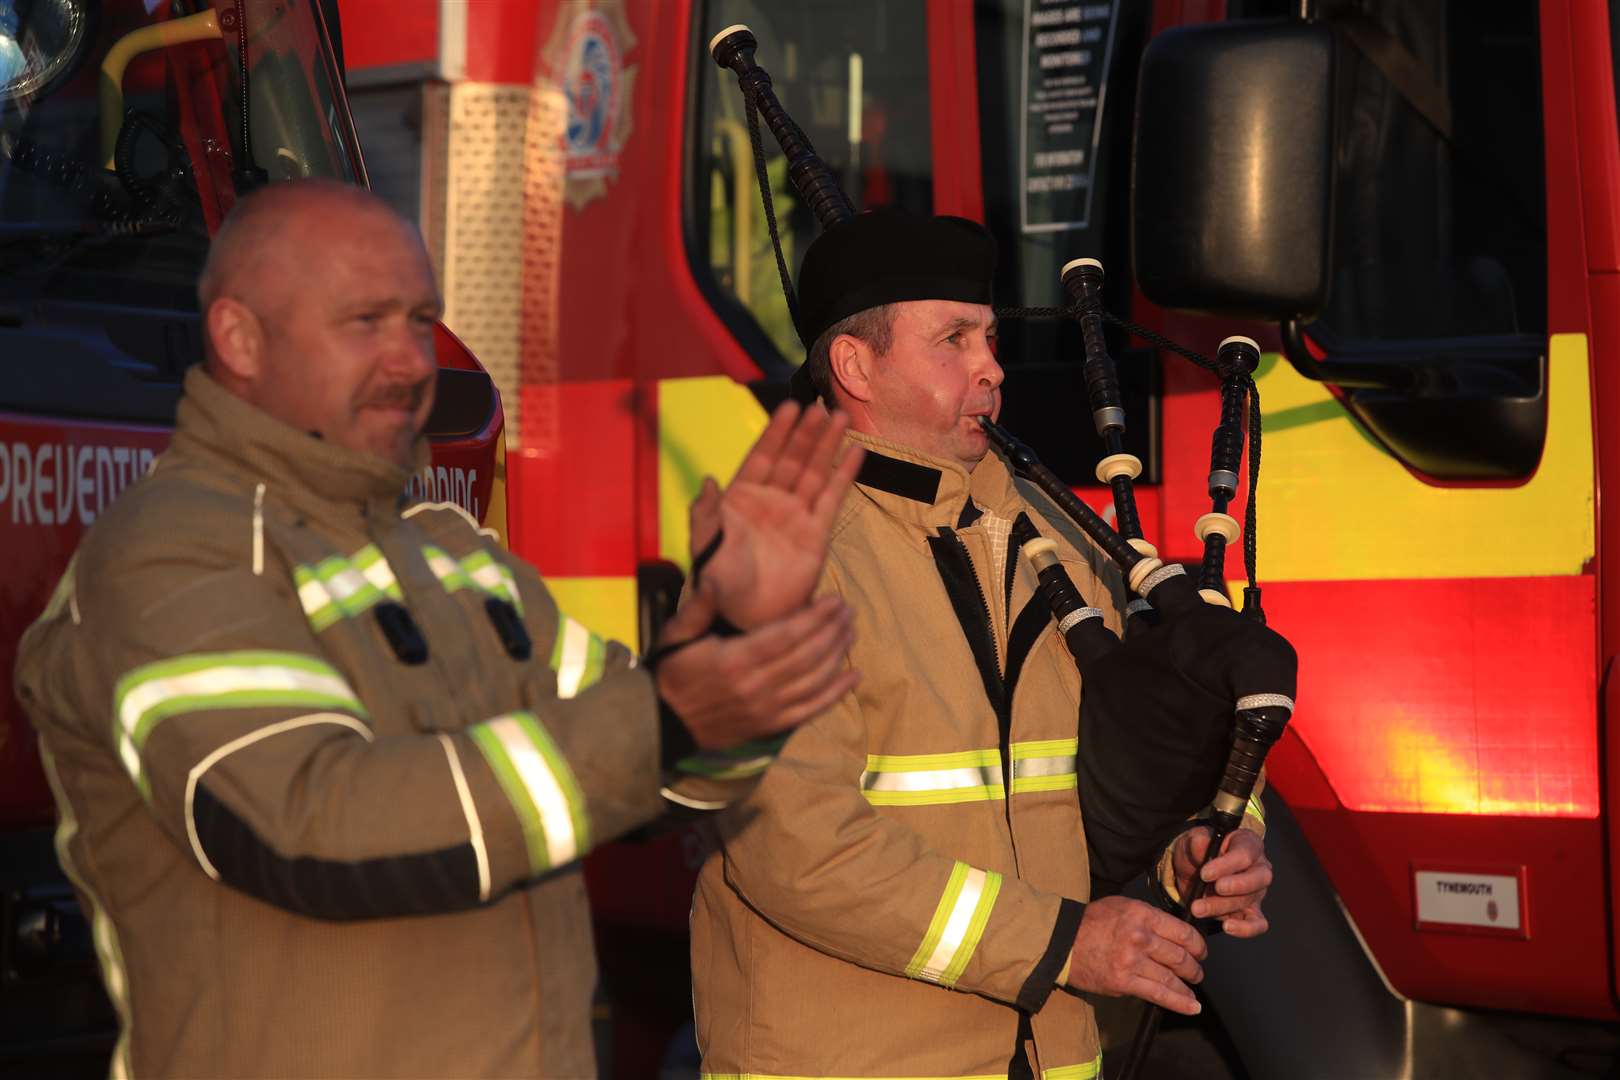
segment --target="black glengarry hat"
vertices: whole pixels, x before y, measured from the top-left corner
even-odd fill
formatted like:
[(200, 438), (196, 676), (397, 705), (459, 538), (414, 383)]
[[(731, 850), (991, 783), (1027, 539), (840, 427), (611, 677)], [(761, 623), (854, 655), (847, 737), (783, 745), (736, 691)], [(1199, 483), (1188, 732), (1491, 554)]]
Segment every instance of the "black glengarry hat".
[[(990, 305), (996, 245), (985, 227), (968, 219), (949, 216), (926, 217), (893, 208), (865, 212), (828, 229), (814, 240), (806, 252), (798, 277), (798, 333), (807, 349), (831, 326), (858, 312), (889, 303), (918, 300), (947, 300)], [(814, 398), (807, 371), (802, 365), (791, 380), (795, 397), (805, 401)]]

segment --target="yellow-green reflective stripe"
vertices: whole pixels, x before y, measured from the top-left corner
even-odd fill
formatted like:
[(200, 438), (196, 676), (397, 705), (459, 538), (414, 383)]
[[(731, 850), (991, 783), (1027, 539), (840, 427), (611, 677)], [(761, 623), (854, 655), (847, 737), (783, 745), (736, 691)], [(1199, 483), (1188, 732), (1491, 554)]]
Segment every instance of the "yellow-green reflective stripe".
[(119, 756), (143, 793), (149, 793), (138, 756), (155, 725), (172, 716), (208, 710), (286, 707), (343, 710), (363, 717), (368, 714), (343, 677), (326, 662), (304, 654), (270, 651), (239, 651), (233, 652), (192, 654), (140, 666), (120, 679), (114, 690), (114, 734)]
[(351, 564), (369, 583), (383, 594), (394, 600), (403, 600), (403, 593), (386, 559), (374, 544), (369, 544), (351, 557)]
[(699, 1080), (1007, 1080), (1007, 1074), (978, 1074), (962, 1076), (854, 1077), (819, 1075), (815, 1076), (749, 1073), (716, 1073), (702, 1072)]
[(1004, 799), (1000, 751), (994, 748), (951, 753), (919, 755), (869, 755), (859, 783), (863, 794), (873, 805), (923, 805)]
[(947, 1076), (867, 1077), (790, 1075), (750, 1073), (714, 1073), (704, 1072), (700, 1074), (701, 1080), (1007, 1080), (1007, 1074), (976, 1074), (968, 1076)]
[(1257, 818), (1261, 825), (1265, 825), (1265, 816), (1262, 803), (1258, 795), (1251, 793), (1246, 809), (1247, 813)]
[(549, 734), (531, 713), (519, 712), (492, 718), (467, 730), (490, 766), (521, 821), (533, 874), (564, 865), (583, 855), (589, 848), (588, 826), (583, 796), (568, 765)]
[(1014, 794), (1074, 789), (1077, 785), (1076, 770), (1078, 739), (1060, 739), (1012, 743), (1010, 755), (1012, 759), (1012, 790)]
[[(986, 927), (1001, 886), (1002, 876), (994, 872), (985, 872), (983, 885), (976, 903), (969, 917), (965, 935), (939, 982), (946, 987), (954, 987), (974, 954)], [(962, 900), (966, 899), (967, 886)]]
[(557, 676), (559, 698), (571, 698), (595, 684), (602, 676), (605, 664), (606, 644), (581, 624), (564, 614), (559, 614), (559, 623), (550, 663)]
[(63, 872), (92, 907), (91, 925), (93, 946), (103, 978), (103, 984), (119, 1018), (120, 1031), (109, 1068), (109, 1076), (114, 1080), (126, 1080), (131, 1077), (130, 1046), (133, 1019), (129, 1000), (127, 975), (114, 924), (97, 896), (80, 874), (71, 856), (71, 844), (78, 831), (77, 815), (61, 783), (54, 758), (41, 738), (38, 743), (44, 773), (59, 813), (59, 823), (54, 835), (54, 846)]
[(1020, 760), (1062, 755), (1075, 755), (1078, 749), (1078, 738), (1073, 738), (1014, 742), (1011, 746), (1011, 756), (1014, 761)]
[(680, 771), (721, 780), (745, 779), (762, 773), (776, 758), (786, 741), (787, 735), (768, 739), (751, 741), (735, 748), (722, 750), (700, 751), (678, 761), (675, 767)]
[(345, 617), (354, 617), (367, 611), (386, 597), (401, 600), (403, 594), (385, 558), (374, 544), (368, 544), (348, 559), (333, 555), (312, 566), (296, 566), (293, 573), (301, 604), (314, 630), (320, 632)]
[(1042, 1073), (1042, 1080), (1094, 1080), (1101, 1075), (1102, 1063), (1102, 1057), (1100, 1053), (1090, 1062), (1082, 1064), (1044, 1069)]
[(454, 593), (464, 588), (471, 587), (472, 583), (456, 561), (451, 558), (443, 549), (432, 545), (425, 545), (421, 550), (426, 562), (447, 592)]
[(997, 784), (942, 791), (904, 792), (862, 792), (869, 803), (875, 806), (901, 806), (946, 805), (985, 801), (997, 801), (1005, 799), (1005, 790), (1001, 784)]
[(514, 576), (509, 569), (500, 563), (487, 551), (478, 551), (460, 561), (460, 569), (473, 584), (485, 593), (507, 601), (521, 614), (522, 604)]
[(906, 976), (953, 986), (970, 960), (982, 935), (1000, 888), (1001, 875), (972, 867), (965, 863), (956, 861), (926, 933), (905, 970)]

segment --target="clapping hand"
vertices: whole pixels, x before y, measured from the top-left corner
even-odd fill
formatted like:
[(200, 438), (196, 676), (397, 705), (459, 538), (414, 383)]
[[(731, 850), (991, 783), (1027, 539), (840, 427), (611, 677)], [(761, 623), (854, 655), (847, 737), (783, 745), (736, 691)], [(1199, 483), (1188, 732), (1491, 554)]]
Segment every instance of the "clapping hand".
[(695, 557), (723, 533), (718, 549), (695, 575), (697, 587), (712, 597), (721, 616), (744, 630), (760, 626), (800, 609), (808, 602), (820, 575), (836, 513), (860, 465), (863, 450), (844, 441), (848, 420), (815, 404), (803, 409), (789, 401), (776, 410), (763, 434), (750, 451), (732, 482), (723, 490), (709, 477), (691, 508), (691, 543)]

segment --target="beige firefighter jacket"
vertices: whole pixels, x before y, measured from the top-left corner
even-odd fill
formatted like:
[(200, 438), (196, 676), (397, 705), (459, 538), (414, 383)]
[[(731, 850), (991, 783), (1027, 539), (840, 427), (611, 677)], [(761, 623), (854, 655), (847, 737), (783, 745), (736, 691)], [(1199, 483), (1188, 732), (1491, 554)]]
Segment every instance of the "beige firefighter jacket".
[[(560, 614), (533, 568), (504, 552), (461, 511), (445, 504), (401, 508), (407, 473), (285, 426), (225, 392), (199, 369), (188, 376), (172, 448), (89, 532), (47, 611), (23, 639), (17, 689), (36, 726), (61, 815), (57, 851), (90, 915), (107, 986), (123, 1021), (113, 1075), (212, 1077), (595, 1076), (588, 1015), (596, 971), (579, 855), (660, 812), (656, 696), (628, 654)], [(494, 620), (518, 618), (533, 643), (528, 657), (509, 655)]]
[(858, 434), (869, 456), (837, 522), (823, 585), (855, 608), (857, 637), (850, 658), (862, 681), (841, 703), (794, 734), (752, 795), (721, 819), (722, 846), (701, 871), (692, 922), (697, 1027), (706, 1077), (1005, 1077), (1021, 1041), (1036, 1076), (1054, 1079), (1096, 1076), (1101, 1058), (1090, 1006), (1058, 984), (1089, 892), (1075, 765), (1080, 684), (1075, 665), (1017, 547), (1029, 530), (1059, 540), (1061, 556), (1081, 593), (1118, 631), (1123, 595), (1118, 573), (1033, 489), (1021, 490), (994, 454), (972, 470)]

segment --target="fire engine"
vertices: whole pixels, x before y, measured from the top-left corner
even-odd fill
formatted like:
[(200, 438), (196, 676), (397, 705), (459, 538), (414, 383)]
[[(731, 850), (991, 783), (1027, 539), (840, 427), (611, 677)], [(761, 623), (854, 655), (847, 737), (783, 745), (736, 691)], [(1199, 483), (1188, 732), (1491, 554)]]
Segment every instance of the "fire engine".
[[(368, 183), (345, 97), (334, 6), (324, 0), (131, 0), (23, 2), (0, 2), (0, 352), (8, 374), (0, 388), (0, 549), (6, 556), (0, 595), (0, 668), (8, 677), (0, 699), (0, 1073), (31, 1076), (80, 1069), (103, 1072), (117, 1027), (100, 987), (91, 934), (54, 856), (53, 809), (30, 727), (11, 691), (9, 678), (21, 633), (40, 612), (83, 532), (120, 492), (139, 478), (168, 441), (183, 372), (202, 357), (195, 287), (211, 235), (240, 192), (259, 184), (313, 176)], [(499, 530), (505, 526), (501, 473), (503, 416), (493, 384), (462, 345), (441, 326), (437, 338), (440, 400), (429, 423), (434, 463), (410, 481), (417, 495), (462, 506)]]
[[(684, 506), (705, 472), (726, 477), (803, 353), (787, 315), (758, 197), (741, 98), (703, 48), (717, 29), (748, 23), (781, 97), (860, 208), (893, 205), (984, 220), (999, 241), (1001, 304), (1060, 304), (1059, 267), (1074, 256), (1103, 260), (1112, 311), (1206, 353), (1233, 331), (1261, 339), (1265, 444), (1257, 540), (1266, 611), (1301, 653), (1300, 710), (1267, 767), (1272, 932), (1256, 942), (1214, 942), (1203, 1025), (1222, 1057), (1193, 1075), (1527, 1076), (1607, 1060), (1617, 1013), (1610, 659), (1620, 647), (1620, 574), (1607, 573), (1620, 500), (1599, 501), (1600, 477), (1616, 472), (1620, 345), (1620, 137), (1615, 112), (1618, 4), (1593, 0), (1488, 5), (1388, 0), (518, 0), (473, 4), (344, 0), (352, 100), (377, 186), (423, 222), (443, 270), (449, 321), (493, 372), (507, 407), (511, 543), (544, 572), (565, 607), (604, 634), (635, 641), (651, 563), (685, 559)], [(603, 849), (588, 864), (618, 1045), (617, 1075), (650, 1075), (686, 1012), (684, 921), (701, 842), (679, 830)], [(1117, 336), (1147, 536), (1166, 556), (1195, 560), (1217, 386), (1212, 378), (1132, 337)], [(1004, 422), (1103, 511), (1072, 326), (1006, 320)], [(791, 270), (815, 231), (767, 138), (769, 173)]]
[[(162, 442), (160, 394), (196, 347), (181, 253), (225, 207), (237, 162), (361, 177), (421, 222), (447, 295), (446, 319), (494, 377), (502, 402), (468, 409), (484, 459), (431, 479), (503, 508), (483, 484), (504, 467), (510, 545), (539, 566), (565, 609), (601, 633), (635, 643), (686, 552), (685, 507), (704, 474), (728, 475), (801, 355), (776, 279), (739, 97), (703, 49), (714, 30), (749, 23), (780, 95), (861, 207), (892, 205), (982, 219), (999, 241), (1001, 303), (1059, 304), (1057, 268), (1074, 256), (1104, 261), (1112, 311), (1206, 352), (1233, 331), (1260, 338), (1266, 438), (1258, 544), (1267, 613), (1302, 656), (1299, 712), (1268, 764), (1269, 935), (1254, 942), (1213, 941), (1199, 1029), (1218, 1050), (1187, 1075), (1454, 1077), (1604, 1068), (1617, 1007), (1612, 656), (1620, 649), (1620, 574), (1608, 572), (1620, 501), (1598, 495), (1620, 465), (1620, 134), (1615, 105), (1620, 1), (1556, 0), (1501, 5), (1375, 0), (342, 0), (349, 108), (367, 152), (363, 175), (336, 66), (317, 35), (249, 70), (249, 117), (286, 127), (264, 154), (240, 155), (230, 35), (134, 58), (122, 88), (162, 119), (186, 109), (210, 118), (199, 131), (106, 119), (73, 60), (5, 95), (44, 109), (59, 96), (73, 126), (47, 142), (13, 112), (0, 113), (3, 333), (36, 335), (1, 404), (0, 524), (10, 542), (0, 656), (37, 609), (89, 513)], [(701, 839), (674, 829), (603, 848), (589, 860), (616, 1076), (654, 1076), (687, 1017), (685, 920)], [(1146, 534), (1167, 557), (1194, 559), (1216, 391), (1212, 379), (1131, 337), (1118, 336)], [(1072, 326), (1008, 320), (1001, 333), (1006, 423), (1102, 510)], [(12, 1039), (79, 1009), (68, 897), (8, 885), (1, 992), (44, 1006), (0, 1011)], [(6, 837), (36, 836), (6, 867), (49, 867), (49, 804), (31, 761), (26, 723), (8, 703), (0, 746)], [(193, 161), (202, 209), (172, 233), (87, 213), (63, 146), (96, 163), (111, 138), (114, 205), (173, 210), (175, 161)], [(129, 29), (204, 13), (206, 3), (117, 4), (33, 47), (48, 56), (89, 34), (94, 68)], [(768, 167), (790, 261), (815, 234), (773, 155)], [(291, 70), (302, 105), (251, 107)], [(64, 299), (22, 272), (100, 282)], [(146, 270), (107, 284), (129, 249), (154, 252)], [(0, 59), (10, 13), (91, 5), (0, 3)]]

